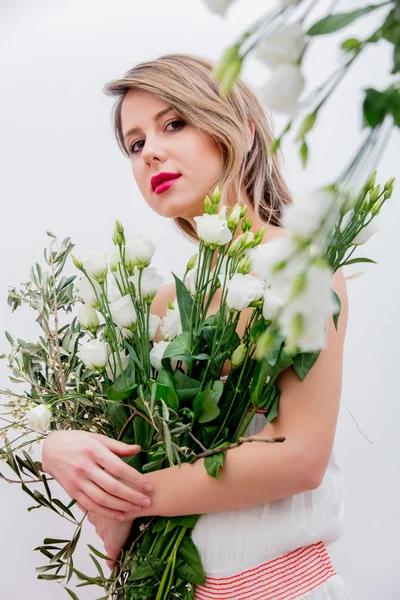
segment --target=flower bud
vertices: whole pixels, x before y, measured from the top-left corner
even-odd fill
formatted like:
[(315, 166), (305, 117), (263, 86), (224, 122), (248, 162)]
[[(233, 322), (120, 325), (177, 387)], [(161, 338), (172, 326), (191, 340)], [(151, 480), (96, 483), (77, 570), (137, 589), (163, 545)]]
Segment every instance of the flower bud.
[(232, 369), (238, 368), (243, 362), (246, 356), (247, 350), (247, 349), (246, 345), (242, 343), (235, 349), (231, 356), (231, 365)]
[(248, 210), (248, 206), (246, 203), (241, 209), (240, 214), (240, 218), (242, 219), (246, 214)]
[(212, 194), (212, 202), (214, 205), (218, 205), (220, 201), (221, 196), (220, 191), (218, 186), (216, 186)]
[(251, 229), (252, 223), (249, 217), (246, 217), (242, 222), (241, 227), (243, 232), (249, 231)]
[(115, 228), (113, 235), (113, 241), (114, 245), (123, 245), (125, 240), (124, 241), (124, 236), (116, 229)]
[(249, 257), (248, 256), (244, 256), (239, 262), (237, 269), (237, 272), (245, 275), (251, 272), (251, 262)]
[(228, 207), (224, 205), (218, 212), (218, 216), (222, 219), (226, 219), (227, 208)]
[(263, 226), (257, 231), (254, 237), (253, 245), (254, 247), (260, 244), (263, 239), (266, 230), (266, 226)]
[(369, 200), (371, 205), (375, 204), (375, 203), (378, 199), (381, 193), (381, 189), (379, 184), (373, 188), (371, 189), (370, 194)]
[(104, 283), (107, 274), (108, 268), (105, 253), (92, 252), (83, 259), (83, 265), (89, 277), (94, 279), (100, 284)]
[(365, 188), (368, 189), (373, 189), (376, 183), (376, 181), (377, 171), (375, 170), (369, 177), (366, 182), (365, 184)]
[(208, 195), (206, 195), (204, 202), (204, 207), (205, 213), (209, 214), (213, 214), (215, 212), (214, 209), (213, 205)]
[(46, 404), (39, 404), (31, 407), (27, 414), (29, 427), (34, 431), (40, 433), (45, 433), (50, 427), (52, 413), (51, 412), (51, 406)]
[(81, 261), (72, 253), (71, 252), (71, 257), (74, 264), (79, 270), (83, 270), (83, 265)]
[(124, 230), (123, 225), (119, 222), (121, 221), (116, 220), (115, 228), (120, 234), (124, 234)]
[(198, 256), (198, 253), (195, 253), (190, 259), (187, 264), (186, 269), (188, 271), (192, 270), (196, 264)]
[(387, 190), (392, 190), (393, 188), (393, 186), (395, 179), (394, 177), (389, 180), (389, 181), (385, 183), (384, 188), (385, 192)]
[(228, 219), (228, 227), (231, 231), (235, 230), (238, 224), (241, 217), (241, 209), (239, 204), (237, 203), (232, 209), (229, 214)]
[(385, 201), (387, 192), (385, 192), (384, 197), (379, 200), (372, 206), (371, 213), (374, 217), (375, 216), (379, 213), (382, 206)]

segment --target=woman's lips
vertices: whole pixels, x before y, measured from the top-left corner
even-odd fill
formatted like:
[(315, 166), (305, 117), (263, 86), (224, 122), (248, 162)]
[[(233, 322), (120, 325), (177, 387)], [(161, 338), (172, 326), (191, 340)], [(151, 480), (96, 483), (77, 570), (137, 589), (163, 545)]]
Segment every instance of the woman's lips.
[(155, 188), (154, 193), (156, 194), (160, 194), (169, 189), (180, 177), (173, 179), (169, 179), (162, 182)]

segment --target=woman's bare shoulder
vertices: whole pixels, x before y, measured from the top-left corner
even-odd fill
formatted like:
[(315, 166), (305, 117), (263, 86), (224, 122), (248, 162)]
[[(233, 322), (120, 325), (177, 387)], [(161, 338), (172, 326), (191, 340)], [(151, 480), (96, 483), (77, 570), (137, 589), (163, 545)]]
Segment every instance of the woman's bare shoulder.
[(176, 296), (175, 283), (171, 281), (170, 283), (162, 285), (158, 291), (152, 303), (151, 308), (151, 313), (160, 317), (160, 318), (165, 317), (169, 302), (174, 302)]

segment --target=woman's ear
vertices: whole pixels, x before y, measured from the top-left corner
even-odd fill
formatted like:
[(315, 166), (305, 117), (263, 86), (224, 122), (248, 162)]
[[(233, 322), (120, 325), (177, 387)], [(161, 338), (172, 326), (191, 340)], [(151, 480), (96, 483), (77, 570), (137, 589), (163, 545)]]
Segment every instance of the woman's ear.
[(248, 153), (251, 150), (253, 145), (255, 133), (255, 126), (253, 121), (249, 120), (248, 122), (249, 130), (249, 140)]

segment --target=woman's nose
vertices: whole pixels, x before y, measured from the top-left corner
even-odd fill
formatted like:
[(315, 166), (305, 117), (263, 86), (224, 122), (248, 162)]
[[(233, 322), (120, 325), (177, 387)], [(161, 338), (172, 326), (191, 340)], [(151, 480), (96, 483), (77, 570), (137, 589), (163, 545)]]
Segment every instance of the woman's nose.
[(144, 146), (142, 150), (142, 157), (146, 162), (151, 163), (156, 161), (159, 162), (164, 162), (167, 157), (167, 152), (165, 148), (161, 146), (161, 144), (155, 140), (151, 140), (147, 139)]

